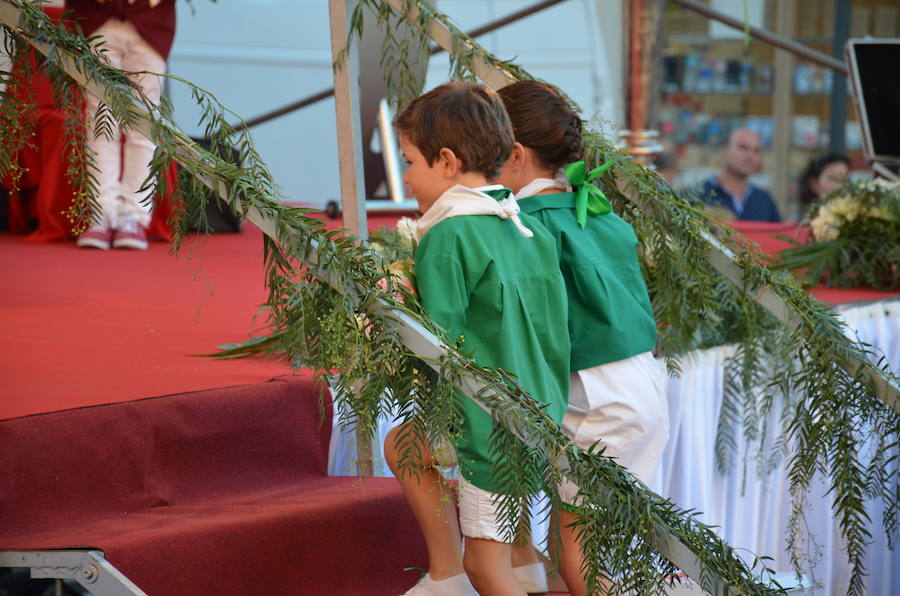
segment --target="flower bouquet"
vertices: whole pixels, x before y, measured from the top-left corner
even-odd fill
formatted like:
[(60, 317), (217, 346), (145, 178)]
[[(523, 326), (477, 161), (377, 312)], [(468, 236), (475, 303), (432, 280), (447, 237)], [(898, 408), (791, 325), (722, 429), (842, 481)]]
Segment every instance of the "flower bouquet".
[(779, 253), (780, 261), (773, 264), (773, 268), (793, 270), (812, 284), (822, 282), (831, 287), (848, 287), (870, 286), (880, 290), (900, 290), (900, 183), (880, 179), (872, 181), (851, 181), (813, 205), (808, 215), (811, 234), (806, 244), (790, 240), (795, 245)]
[(417, 243), (416, 238), (416, 220), (406, 217), (401, 217), (394, 228), (383, 228), (371, 235), (368, 246), (383, 262), (385, 270), (389, 275), (392, 282), (404, 288), (415, 295), (415, 271), (414, 256)]

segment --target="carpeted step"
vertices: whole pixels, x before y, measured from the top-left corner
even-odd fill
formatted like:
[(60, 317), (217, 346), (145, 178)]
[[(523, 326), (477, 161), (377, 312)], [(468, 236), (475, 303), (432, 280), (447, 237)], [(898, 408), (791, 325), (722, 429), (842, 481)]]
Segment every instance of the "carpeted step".
[(325, 477), (330, 421), (319, 413), (320, 391), (307, 378), (283, 377), (268, 383), (193, 393), (51, 413), (0, 422), (0, 465), (3, 506), (0, 510), (0, 549), (27, 549), (91, 547), (103, 550), (110, 562), (150, 595), (214, 594), (396, 594), (413, 583), (416, 576), (403, 568), (424, 565), (425, 551), (415, 522), (394, 479)]

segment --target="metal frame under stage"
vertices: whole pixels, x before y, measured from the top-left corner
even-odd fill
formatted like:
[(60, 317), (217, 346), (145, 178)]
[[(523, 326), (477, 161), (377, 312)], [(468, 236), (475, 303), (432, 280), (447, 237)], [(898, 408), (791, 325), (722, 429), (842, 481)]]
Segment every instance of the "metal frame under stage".
[(95, 596), (146, 596), (148, 595), (104, 558), (100, 550), (25, 550), (23, 551), (0, 551), (0, 567), (17, 568), (29, 568), (32, 579), (56, 579), (56, 594), (61, 594), (62, 580), (71, 580), (76, 582)]
[[(56, 579), (56, 595), (62, 594), (62, 581), (67, 580), (74, 581), (95, 596), (149, 596), (107, 561), (99, 550), (58, 550), (4, 551), (0, 550), (0, 568), (29, 568), (32, 579)], [(810, 585), (809, 580), (804, 576), (798, 580), (793, 574), (783, 573), (773, 577), (784, 589), (785, 594), (804, 594)], [(695, 583), (688, 583), (677, 586), (669, 591), (670, 596), (691, 596), (704, 593)]]

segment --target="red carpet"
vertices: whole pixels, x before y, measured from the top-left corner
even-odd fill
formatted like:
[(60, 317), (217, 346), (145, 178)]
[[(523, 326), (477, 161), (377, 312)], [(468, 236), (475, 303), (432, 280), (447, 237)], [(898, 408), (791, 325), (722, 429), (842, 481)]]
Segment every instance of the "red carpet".
[(5, 330), (0, 341), (0, 419), (137, 398), (262, 381), (289, 371), (284, 364), (260, 360), (218, 361), (189, 355), (212, 352), (221, 343), (245, 339), (252, 327), (252, 319), (264, 297), (261, 233), (250, 227), (245, 234), (211, 236), (186, 247), (178, 259), (169, 254), (169, 244), (152, 242), (148, 251), (99, 251), (77, 250), (72, 243), (24, 244), (19, 237), (0, 235), (0, 268), (5, 279), (0, 297), (0, 326)]
[[(775, 255), (780, 251), (790, 247), (790, 243), (780, 237), (782, 236), (791, 238), (798, 242), (805, 242), (810, 234), (809, 228), (800, 226), (795, 223), (776, 223), (745, 221), (730, 222), (734, 228), (743, 234), (752, 242), (757, 243), (762, 251), (770, 255)], [(834, 288), (819, 284), (809, 290), (820, 301), (834, 305), (847, 303), (880, 300), (892, 296), (900, 295), (899, 291), (889, 292), (880, 291), (869, 287), (845, 288)]]
[[(151, 243), (148, 251), (102, 251), (76, 250), (73, 243), (30, 244), (13, 235), (0, 234), (0, 270), (5, 278), (0, 293), (0, 394), (0, 419), (158, 395), (264, 381), (289, 371), (283, 363), (260, 360), (219, 361), (190, 355), (213, 352), (219, 344), (246, 339), (253, 327), (253, 319), (265, 297), (261, 233), (250, 224), (244, 233), (205, 236), (186, 242), (178, 258), (170, 254), (167, 243)], [(372, 218), (373, 229), (397, 218)]]
[(262, 360), (217, 361), (189, 355), (213, 351), (218, 344), (247, 338), (259, 303), (264, 300), (261, 233), (250, 225), (243, 235), (214, 235), (184, 249), (176, 260), (160, 242), (145, 252), (75, 250), (73, 244), (24, 244), (20, 237), (0, 236), (0, 259), (6, 279), (0, 297), (0, 321), (5, 331), (0, 342), (0, 549), (97, 548), (132, 581), (153, 596), (200, 594), (327, 594), (394, 595), (411, 586), (418, 574), (403, 569), (425, 565), (424, 546), (414, 519), (395, 480), (325, 477), (331, 421), (319, 417), (319, 392), (307, 375), (290, 375), (284, 364)]
[(425, 564), (424, 547), (414, 519), (394, 479), (325, 477), (331, 421), (320, 422), (318, 389), (301, 377), (285, 377), (268, 383), (104, 405), (0, 421), (0, 474), (3, 506), (0, 510), (0, 549), (22, 549), (89, 547), (102, 549), (108, 560), (147, 593), (153, 596), (280, 594), (396, 595), (415, 582), (417, 575), (403, 569)]

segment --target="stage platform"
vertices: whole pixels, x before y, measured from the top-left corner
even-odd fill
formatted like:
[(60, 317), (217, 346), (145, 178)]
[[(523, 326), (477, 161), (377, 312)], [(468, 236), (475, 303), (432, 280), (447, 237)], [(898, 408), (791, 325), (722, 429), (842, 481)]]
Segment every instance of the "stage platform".
[(179, 257), (171, 256), (169, 243), (151, 243), (147, 251), (77, 250), (72, 243), (26, 244), (19, 237), (0, 235), (0, 267), (5, 278), (0, 299), (0, 325), (4, 330), (0, 343), (0, 376), (3, 380), (0, 419), (175, 393), (258, 382), (291, 372), (283, 363), (261, 360), (221, 361), (192, 356), (215, 351), (218, 344), (246, 339), (254, 325), (254, 317), (265, 298), (261, 233), (250, 226), (244, 234), (214, 235), (187, 241)]
[[(203, 236), (187, 241), (176, 258), (167, 243), (152, 243), (146, 252), (77, 250), (73, 243), (25, 244), (20, 237), (0, 234), (0, 264), (6, 277), (0, 296), (0, 376), (0, 495), (0, 550), (91, 548), (101, 550), (114, 566), (150, 595), (217, 594), (333, 594), (394, 595), (411, 586), (426, 563), (424, 543), (395, 479), (326, 476), (331, 419), (320, 416), (320, 392), (309, 371), (290, 371), (284, 363), (265, 359), (215, 360), (195, 355), (215, 351), (217, 345), (245, 339), (262, 320), (254, 321), (265, 298), (261, 233), (249, 224), (243, 233)], [(373, 217), (373, 228), (385, 223)]]
[[(151, 242), (148, 251), (78, 250), (73, 243), (24, 243), (22, 237), (0, 233), (0, 269), (4, 278), (0, 295), (0, 398), (0, 420), (46, 412), (212, 388), (260, 382), (291, 372), (285, 363), (256, 359), (223, 361), (194, 356), (214, 352), (219, 344), (244, 340), (264, 321), (258, 310), (266, 298), (261, 232), (249, 223), (243, 233), (202, 235), (186, 240), (178, 256), (170, 255), (170, 243)], [(396, 217), (372, 217), (370, 227), (374, 229), (395, 221)], [(341, 220), (327, 220), (329, 227), (338, 227)]]

